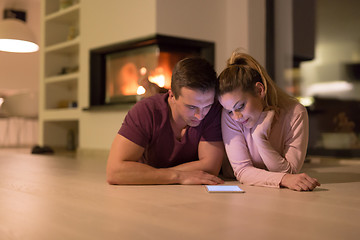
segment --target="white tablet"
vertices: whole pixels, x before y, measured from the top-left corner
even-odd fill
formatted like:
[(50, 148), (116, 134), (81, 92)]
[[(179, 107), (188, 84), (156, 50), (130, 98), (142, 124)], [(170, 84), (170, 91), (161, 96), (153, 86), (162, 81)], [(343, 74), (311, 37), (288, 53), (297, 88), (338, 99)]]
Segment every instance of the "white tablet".
[(243, 193), (246, 192), (239, 187), (240, 186), (234, 185), (205, 185), (206, 188), (209, 193)]

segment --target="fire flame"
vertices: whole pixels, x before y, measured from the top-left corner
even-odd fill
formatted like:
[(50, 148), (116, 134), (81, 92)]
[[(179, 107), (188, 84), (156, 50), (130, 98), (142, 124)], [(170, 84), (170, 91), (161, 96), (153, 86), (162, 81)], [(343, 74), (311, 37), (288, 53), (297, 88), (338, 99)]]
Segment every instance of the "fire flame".
[(137, 89), (137, 93), (138, 95), (142, 95), (145, 94), (146, 90), (143, 86), (139, 86)]
[(156, 84), (160, 87), (164, 87), (165, 85), (165, 76), (162, 74), (154, 76), (149, 76), (149, 81)]

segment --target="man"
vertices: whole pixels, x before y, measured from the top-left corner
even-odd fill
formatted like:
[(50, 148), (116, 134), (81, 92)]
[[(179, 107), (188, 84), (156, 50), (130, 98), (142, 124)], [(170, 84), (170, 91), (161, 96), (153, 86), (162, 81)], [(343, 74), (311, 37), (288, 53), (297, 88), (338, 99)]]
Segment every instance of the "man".
[(178, 62), (173, 71), (171, 89), (165, 94), (159, 94), (139, 101), (128, 113), (111, 147), (107, 165), (107, 180), (109, 184), (217, 184), (224, 182), (217, 176), (221, 167), (224, 154), (224, 149), (221, 132), (221, 106), (215, 99), (215, 90), (217, 82), (216, 74), (213, 68), (206, 60), (199, 58), (187, 58)]

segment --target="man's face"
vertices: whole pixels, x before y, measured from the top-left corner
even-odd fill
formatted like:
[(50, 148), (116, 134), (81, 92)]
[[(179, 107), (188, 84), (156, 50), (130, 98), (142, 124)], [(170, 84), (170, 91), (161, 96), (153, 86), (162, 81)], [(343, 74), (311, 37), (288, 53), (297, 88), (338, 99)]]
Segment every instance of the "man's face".
[(172, 115), (174, 120), (177, 125), (187, 125), (193, 127), (197, 127), (209, 111), (213, 103), (214, 103), (215, 91), (214, 89), (203, 92), (200, 90), (196, 90), (185, 87), (180, 89), (180, 94), (177, 100), (170, 90), (170, 98), (173, 103), (172, 108)]

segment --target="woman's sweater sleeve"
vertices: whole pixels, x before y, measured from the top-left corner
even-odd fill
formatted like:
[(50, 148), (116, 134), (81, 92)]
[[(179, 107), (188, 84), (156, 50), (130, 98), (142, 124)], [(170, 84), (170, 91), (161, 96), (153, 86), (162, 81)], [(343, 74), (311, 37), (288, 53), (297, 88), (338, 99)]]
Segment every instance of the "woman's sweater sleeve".
[(266, 170), (255, 167), (251, 159), (247, 144), (254, 144), (252, 143), (247, 143), (245, 139), (244, 134), (242, 130), (238, 124), (223, 110), (222, 115), (222, 129), (223, 139), (226, 151), (227, 154), (235, 175), (238, 180), (242, 183), (249, 185), (263, 186), (272, 187), (280, 187), (280, 183), (285, 173), (277, 172), (270, 172)]
[[(258, 138), (256, 140), (256, 144), (260, 155), (264, 163), (269, 171), (274, 172), (279, 172), (290, 173), (294, 174), (299, 173), (300, 169), (301, 169), (305, 159), (308, 141), (308, 119), (306, 109), (302, 108), (302, 106), (297, 106), (290, 116), (284, 119), (289, 122), (289, 128), (283, 133), (286, 134), (284, 144), (283, 156), (274, 149), (268, 139)], [(280, 139), (279, 132), (271, 132), (273, 139)], [(300, 107), (300, 111), (296, 111), (299, 109)]]

